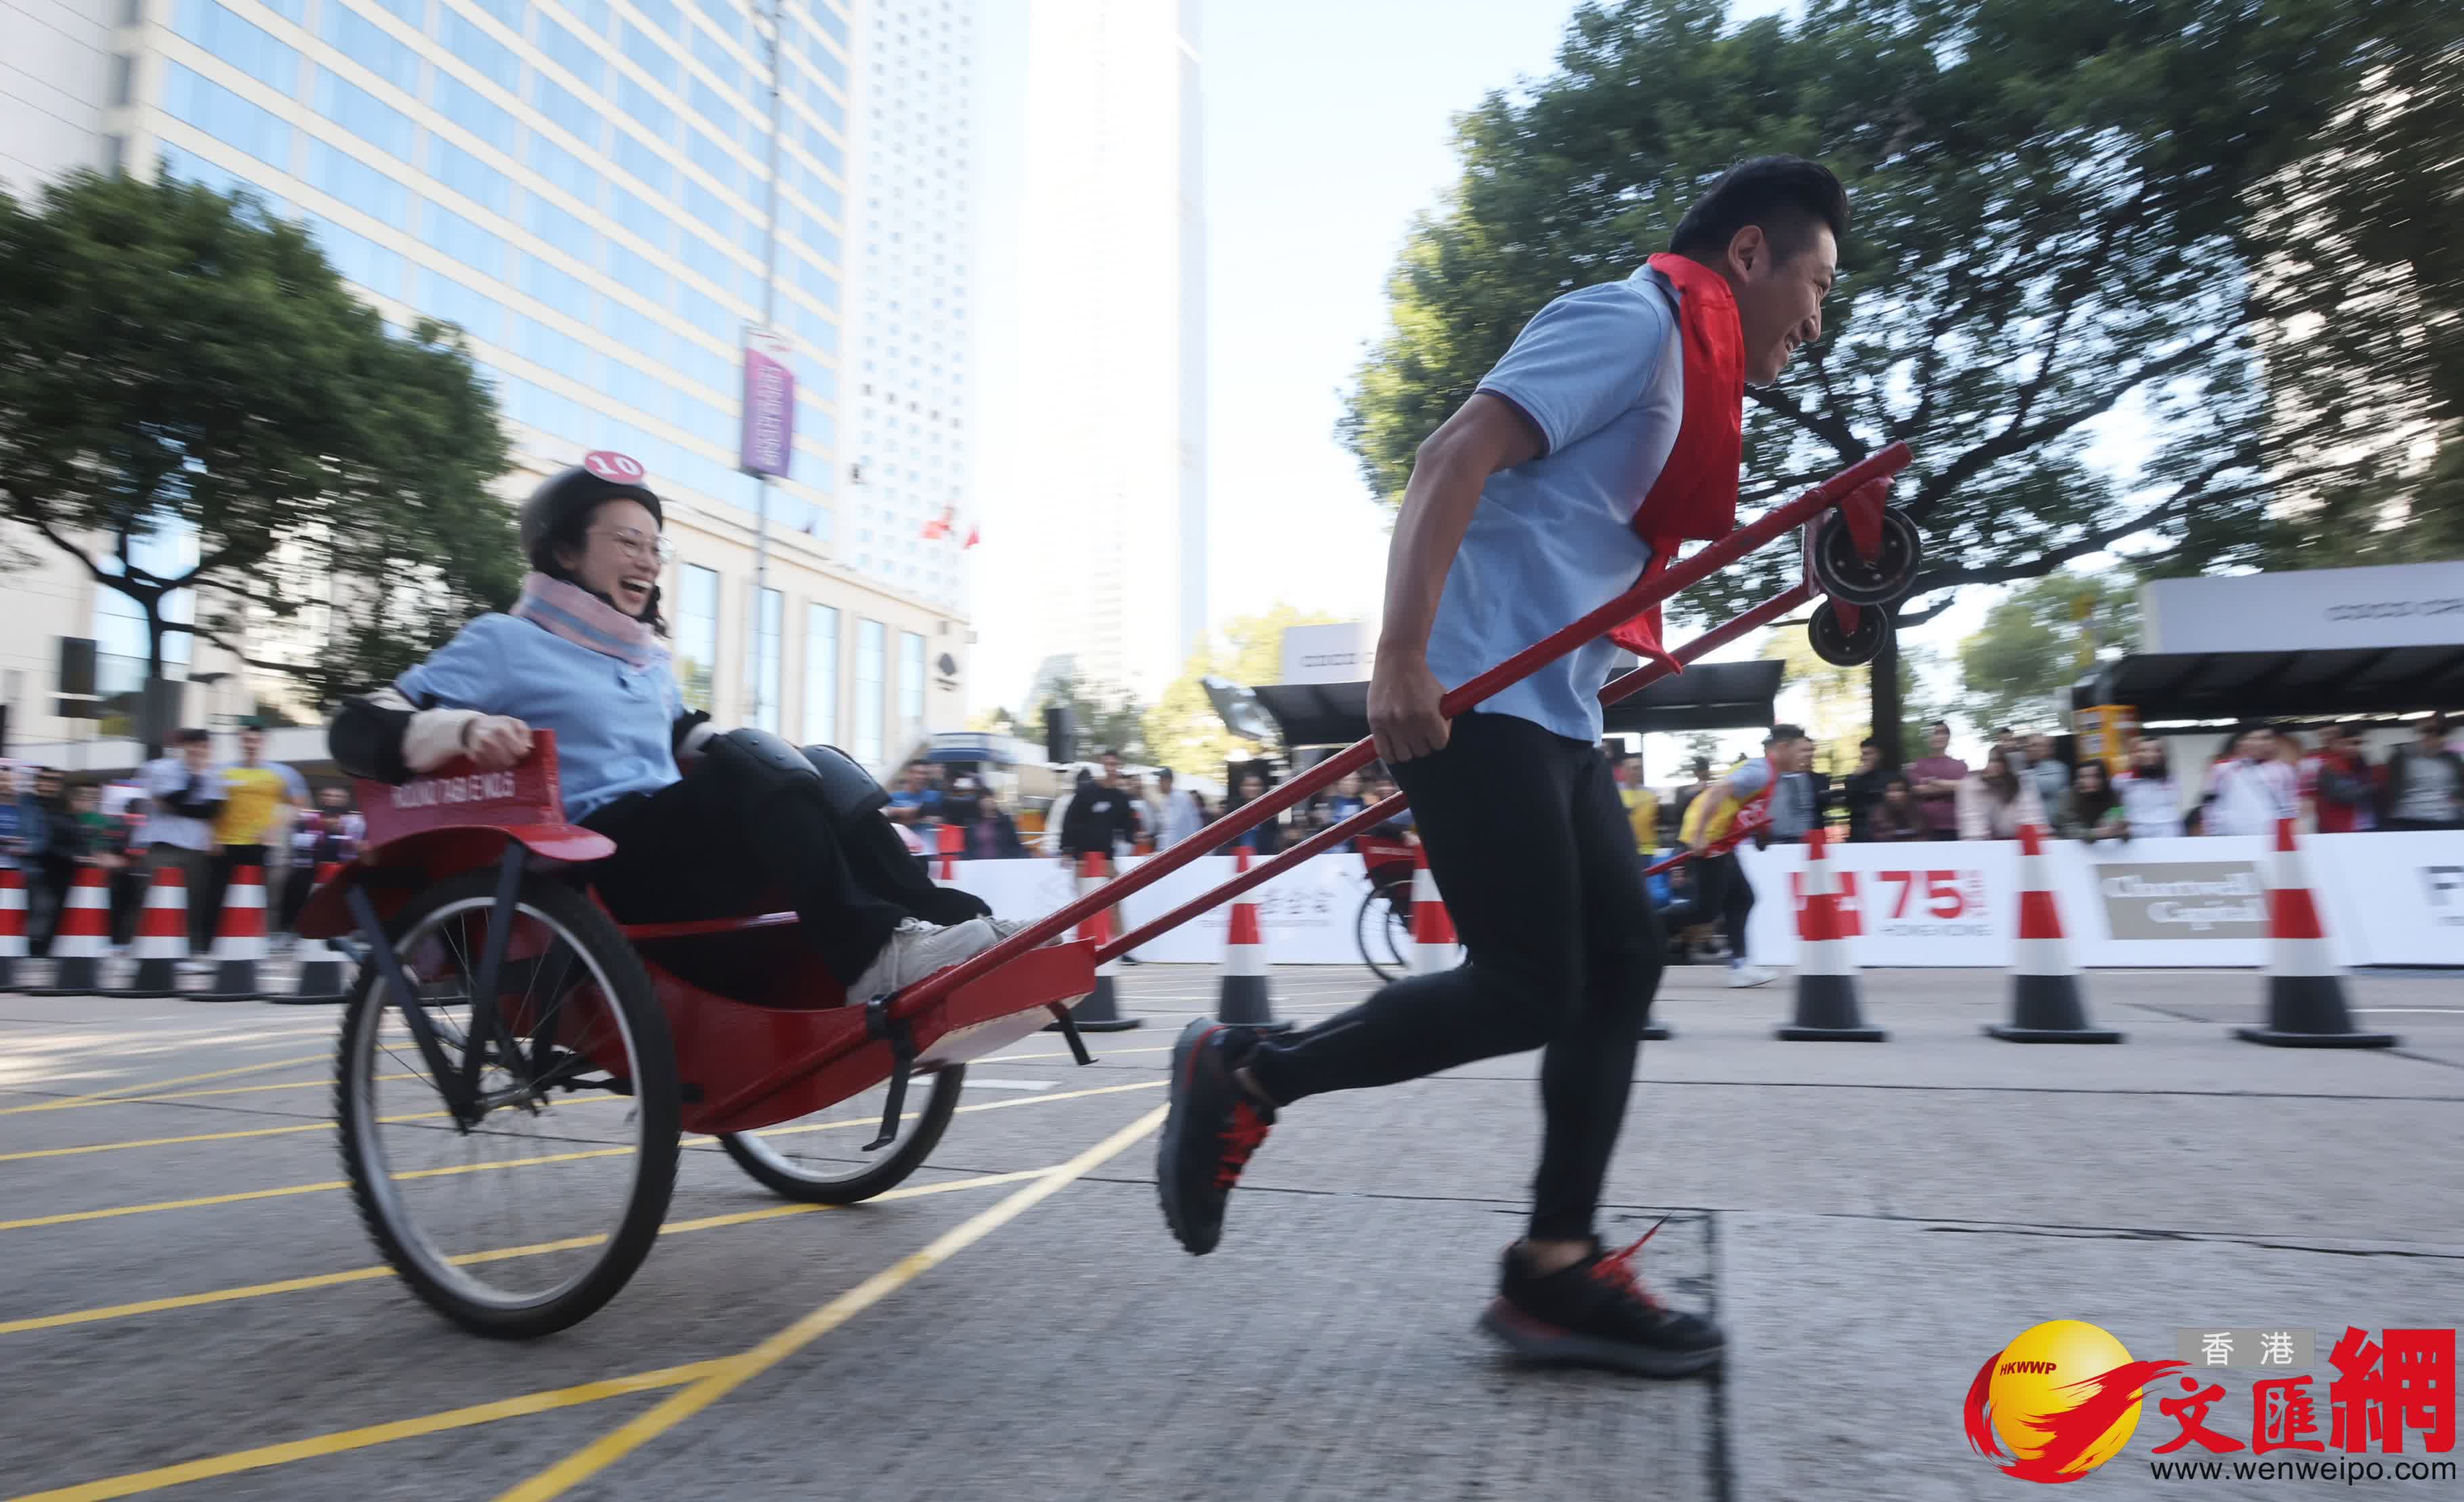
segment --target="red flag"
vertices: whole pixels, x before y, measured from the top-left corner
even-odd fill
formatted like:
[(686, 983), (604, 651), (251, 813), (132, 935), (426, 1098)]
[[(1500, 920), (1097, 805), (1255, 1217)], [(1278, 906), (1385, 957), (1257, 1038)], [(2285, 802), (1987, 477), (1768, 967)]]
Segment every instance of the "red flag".
[(924, 524), (921, 530), (921, 537), (926, 540), (937, 540), (947, 536), (950, 530), (949, 523), (945, 520), (936, 519)]
[(979, 528), (971, 526), (970, 531), (962, 546), (962, 550), (977, 545), (979, 541)]

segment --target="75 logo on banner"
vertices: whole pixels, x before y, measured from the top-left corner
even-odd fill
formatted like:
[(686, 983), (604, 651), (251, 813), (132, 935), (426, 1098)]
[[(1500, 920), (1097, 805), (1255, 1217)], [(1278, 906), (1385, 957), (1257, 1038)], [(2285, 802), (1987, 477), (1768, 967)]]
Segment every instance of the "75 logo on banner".
[[(1834, 871), (1833, 878), (1839, 888), (1839, 908), (1850, 937), (1860, 935), (1869, 896), (1878, 921), (1948, 922), (1980, 917), (1986, 907), (1982, 872), (1962, 870), (1885, 871), (1862, 872)], [(1804, 877), (1801, 870), (1790, 873), (1793, 903), (1800, 916), (1805, 906)]]

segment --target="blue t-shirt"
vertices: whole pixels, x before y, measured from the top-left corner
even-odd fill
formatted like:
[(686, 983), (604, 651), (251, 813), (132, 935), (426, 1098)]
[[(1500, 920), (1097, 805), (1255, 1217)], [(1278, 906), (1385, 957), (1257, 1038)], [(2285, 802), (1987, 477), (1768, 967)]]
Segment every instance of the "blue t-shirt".
[(567, 817), (578, 821), (623, 795), (655, 790), (680, 780), (672, 750), (673, 721), (683, 713), (680, 692), (665, 659), (640, 669), (510, 616), (492, 613), (472, 621), (440, 652), (400, 676), (395, 687), (416, 706), (466, 709), (514, 718), (556, 733), (561, 793)]
[[(1624, 280), (1581, 289), (1551, 301), (1528, 323), (1478, 388), (1511, 402), (1530, 419), (1546, 442), (1541, 456), (1490, 476), (1448, 576), (1427, 648), (1431, 672), (1451, 690), (1632, 588), (1650, 553), (1631, 520), (1674, 447), (1682, 416), (1683, 370), (1673, 292), (1647, 266)], [(1618, 651), (1604, 637), (1577, 649), (1485, 701), (1482, 709), (1529, 719), (1565, 738), (1598, 741), (1604, 729), (1597, 696)]]

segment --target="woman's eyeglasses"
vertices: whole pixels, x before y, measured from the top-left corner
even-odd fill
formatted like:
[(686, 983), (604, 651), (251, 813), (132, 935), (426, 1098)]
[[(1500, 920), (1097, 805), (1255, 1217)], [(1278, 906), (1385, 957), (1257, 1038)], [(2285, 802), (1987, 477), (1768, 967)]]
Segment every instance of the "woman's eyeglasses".
[(632, 528), (594, 530), (588, 535), (607, 538), (633, 558), (654, 560), (663, 565), (674, 560), (675, 546), (662, 535), (645, 535)]

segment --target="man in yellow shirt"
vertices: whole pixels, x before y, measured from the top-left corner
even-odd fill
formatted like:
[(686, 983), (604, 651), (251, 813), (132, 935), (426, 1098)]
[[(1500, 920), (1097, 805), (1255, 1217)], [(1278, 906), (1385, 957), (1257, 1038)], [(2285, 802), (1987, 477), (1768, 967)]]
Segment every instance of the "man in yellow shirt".
[(215, 843), (213, 910), (217, 917), (236, 871), (253, 866), (268, 883), (267, 906), (277, 913), (269, 857), (272, 848), (287, 849), (287, 834), (296, 809), (305, 806), (308, 795), (303, 778), (289, 765), (263, 761), (265, 736), (262, 729), (252, 725), (239, 731), (241, 760), (223, 768), (225, 801), (212, 828)]
[(1617, 762), (1617, 774), (1621, 800), (1624, 804), (1638, 852), (1647, 856), (1658, 850), (1660, 803), (1657, 793), (1644, 784), (1642, 757), (1637, 753), (1626, 755)]

